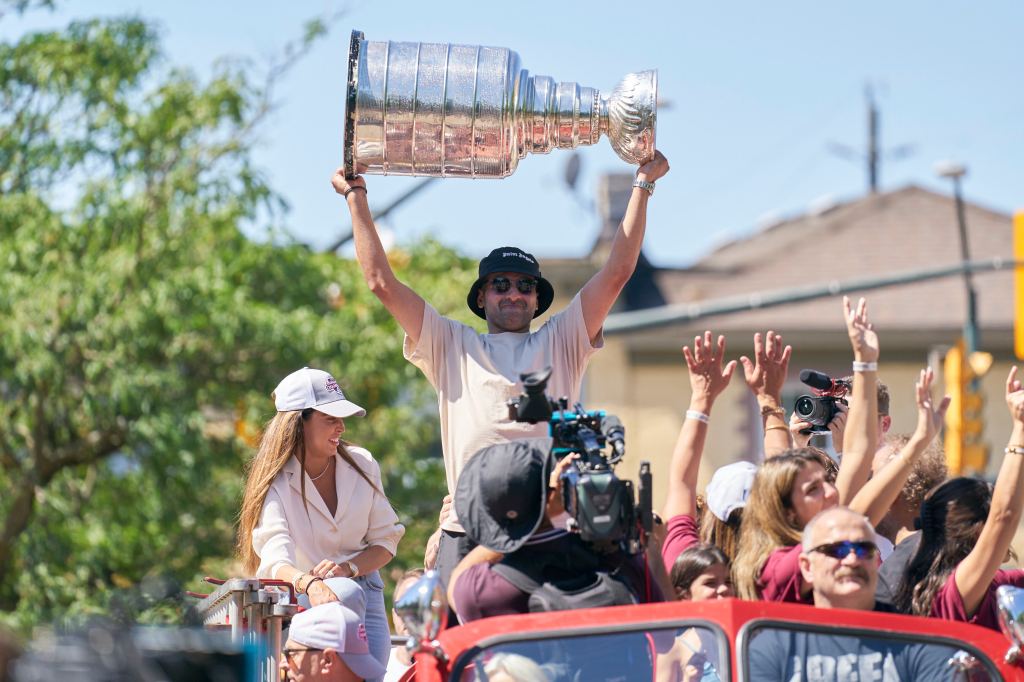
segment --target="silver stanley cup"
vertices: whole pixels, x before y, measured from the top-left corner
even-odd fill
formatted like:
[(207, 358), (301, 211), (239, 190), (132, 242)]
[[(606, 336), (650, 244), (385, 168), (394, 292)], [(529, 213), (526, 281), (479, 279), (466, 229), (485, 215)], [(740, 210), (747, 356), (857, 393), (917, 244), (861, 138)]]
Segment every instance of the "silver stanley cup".
[(422, 43), (367, 41), (362, 32), (353, 30), (349, 52), (344, 149), (345, 170), (349, 178), (359, 173), (447, 177), (498, 178), (509, 176), (528, 153), (547, 153), (554, 148), (568, 149), (596, 143), (604, 133), (617, 154), (628, 163), (641, 164), (653, 157), (655, 148), (657, 71), (627, 74), (609, 96), (573, 82), (556, 83), (549, 76), (532, 76), (521, 67), (518, 53), (505, 48)]

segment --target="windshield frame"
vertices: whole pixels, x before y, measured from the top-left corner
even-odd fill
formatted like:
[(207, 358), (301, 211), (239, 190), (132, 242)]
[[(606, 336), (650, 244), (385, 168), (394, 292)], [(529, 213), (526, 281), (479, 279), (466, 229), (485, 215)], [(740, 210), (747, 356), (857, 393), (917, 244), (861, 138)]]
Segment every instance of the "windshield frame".
[(872, 628), (860, 626), (834, 625), (773, 618), (754, 618), (743, 624), (737, 634), (735, 646), (737, 669), (737, 682), (754, 682), (750, 674), (748, 648), (758, 630), (769, 628), (820, 634), (871, 638), (921, 644), (936, 644), (967, 652), (983, 665), (992, 680), (1003, 680), (1004, 678), (997, 663), (977, 645), (967, 641), (945, 636), (911, 631), (905, 632), (882, 628)]
[(713, 620), (698, 618), (682, 618), (645, 622), (639, 621), (616, 624), (584, 626), (517, 631), (486, 636), (462, 651), (452, 665), (448, 682), (459, 682), (466, 668), (479, 654), (498, 645), (510, 643), (534, 641), (548, 641), (560, 638), (571, 639), (595, 635), (600, 635), (657, 631), (696, 627), (707, 629), (713, 633), (717, 641), (720, 666), (720, 677), (724, 680), (732, 679), (732, 645), (729, 635), (721, 625)]

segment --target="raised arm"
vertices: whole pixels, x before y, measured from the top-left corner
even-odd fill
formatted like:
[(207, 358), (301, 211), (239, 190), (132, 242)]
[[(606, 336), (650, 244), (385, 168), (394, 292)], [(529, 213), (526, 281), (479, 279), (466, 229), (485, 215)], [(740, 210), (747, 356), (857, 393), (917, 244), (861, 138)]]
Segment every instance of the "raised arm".
[(706, 330), (703, 337), (695, 337), (693, 350), (685, 345), (682, 350), (689, 372), (691, 391), (690, 405), (679, 434), (671, 460), (668, 483), (668, 493), (661, 517), (666, 520), (681, 514), (696, 515), (696, 486), (700, 463), (708, 428), (706, 420), (710, 414), (715, 399), (728, 385), (736, 366), (736, 361), (730, 361), (723, 370), (722, 364), (725, 352), (725, 336), (719, 336), (715, 345), (712, 341), (712, 333)]
[(760, 333), (754, 334), (754, 362), (745, 356), (740, 358), (743, 367), (745, 381), (757, 400), (764, 430), (764, 447), (766, 459), (776, 456), (793, 446), (781, 401), (781, 392), (787, 376), (789, 362), (792, 352), (791, 346), (783, 345), (782, 337), (773, 331), (768, 331), (763, 340)]
[(332, 184), (336, 192), (345, 197), (351, 216), (356, 257), (368, 286), (403, 329), (414, 345), (418, 342), (422, 326), (425, 302), (417, 293), (396, 278), (393, 272), (375, 226), (368, 206), (365, 180), (360, 176), (350, 179), (346, 179), (343, 168), (339, 168), (332, 177)]
[(917, 460), (925, 451), (940, 429), (951, 398), (947, 395), (937, 404), (933, 402), (931, 392), (934, 376), (932, 367), (921, 371), (919, 379), (914, 386), (918, 417), (916, 429), (900, 452), (867, 482), (850, 503), (850, 508), (867, 516), (873, 525), (877, 525), (889, 510), (901, 491)]
[(868, 318), (866, 299), (861, 298), (854, 309), (848, 297), (844, 297), (843, 302), (846, 325), (854, 356), (852, 396), (843, 438), (843, 456), (835, 484), (840, 503), (848, 506), (869, 478), (871, 465), (876, 448), (878, 427), (877, 396), (877, 363), (879, 356), (878, 336)]
[[(620, 293), (635, 270), (645, 233), (647, 206), (652, 193), (634, 186), (623, 219), (614, 236), (608, 259), (601, 269), (587, 282), (581, 291), (581, 304), (588, 335), (592, 343), (596, 340), (607, 316)], [(653, 183), (669, 171), (667, 159), (657, 150), (653, 159), (640, 167), (637, 173), (637, 180)]]
[(973, 616), (980, 605), (997, 569), (1003, 563), (1020, 522), (1024, 500), (1024, 391), (1015, 366), (1010, 369), (1006, 384), (1006, 400), (1013, 422), (1013, 428), (994, 488), (989, 514), (977, 542), (972, 550), (956, 569), (955, 580), (967, 614)]

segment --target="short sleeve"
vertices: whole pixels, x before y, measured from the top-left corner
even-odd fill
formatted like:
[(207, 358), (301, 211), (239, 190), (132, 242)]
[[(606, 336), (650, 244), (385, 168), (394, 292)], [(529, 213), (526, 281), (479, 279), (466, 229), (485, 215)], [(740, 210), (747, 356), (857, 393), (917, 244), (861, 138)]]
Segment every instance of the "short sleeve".
[(453, 588), (454, 608), (461, 622), (465, 623), (493, 616), (528, 613), (528, 595), (517, 588), (493, 570), (493, 566), (488, 563), (480, 563), (472, 566), (459, 575)]
[(803, 580), (799, 565), (799, 557), (803, 548), (799, 545), (778, 549), (771, 553), (762, 570), (758, 582), (762, 600), (792, 603), (811, 603), (809, 598), (802, 596)]
[(460, 324), (442, 316), (429, 304), (424, 302), (423, 318), (418, 342), (414, 345), (410, 337), (406, 334), (403, 344), (403, 354), (406, 360), (418, 367), (436, 390), (445, 370), (444, 363), (447, 356), (452, 352), (458, 354), (459, 349), (451, 350), (452, 344), (457, 343), (460, 338), (459, 331)]
[(699, 543), (698, 525), (695, 518), (688, 514), (681, 514), (669, 518), (667, 525), (667, 534), (662, 547), (662, 556), (666, 571), (671, 572), (676, 560), (683, 551)]

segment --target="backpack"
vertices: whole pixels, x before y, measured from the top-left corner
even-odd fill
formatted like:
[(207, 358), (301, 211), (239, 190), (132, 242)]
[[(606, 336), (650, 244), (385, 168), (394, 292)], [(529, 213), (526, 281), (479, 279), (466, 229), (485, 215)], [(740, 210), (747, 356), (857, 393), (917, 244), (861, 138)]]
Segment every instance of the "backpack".
[(564, 536), (533, 546), (527, 545), (494, 565), (492, 569), (516, 587), (529, 595), (528, 606), (530, 612), (545, 612), (635, 604), (639, 601), (633, 591), (619, 575), (619, 571), (605, 566), (598, 555), (575, 536)]

